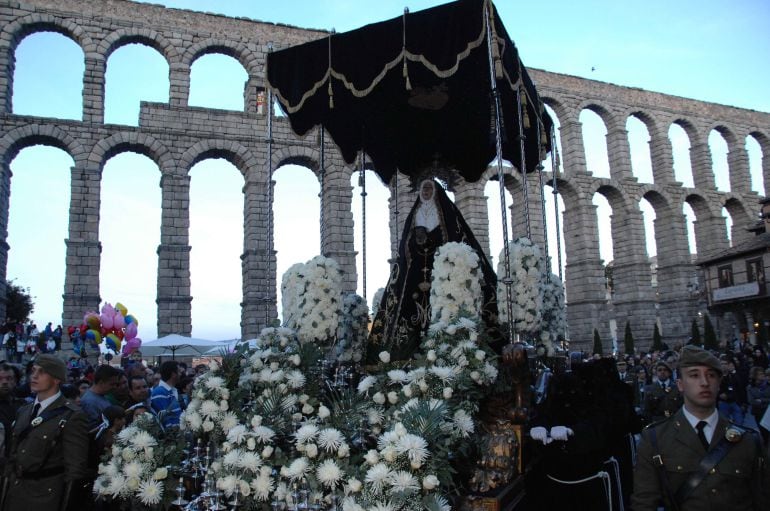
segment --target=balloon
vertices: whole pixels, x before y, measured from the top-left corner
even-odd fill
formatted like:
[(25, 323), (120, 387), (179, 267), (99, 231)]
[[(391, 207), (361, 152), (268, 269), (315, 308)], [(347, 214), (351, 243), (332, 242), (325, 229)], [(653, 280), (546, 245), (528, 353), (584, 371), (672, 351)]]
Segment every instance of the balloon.
[(127, 315), (125, 318), (126, 324), (133, 323), (135, 323), (138, 327), (138, 320), (132, 315)]
[(114, 316), (115, 312), (115, 308), (109, 303), (105, 303), (101, 311), (103, 315), (110, 316), (110, 317)]
[(68, 335), (71, 336), (73, 335), (76, 329), (74, 326), (69, 326), (67, 330)]
[(88, 329), (88, 325), (84, 323), (85, 324), (81, 324), (79, 328), (82, 337), (84, 335)]
[(101, 321), (99, 315), (93, 313), (87, 313), (84, 320), (88, 325), (91, 329), (95, 329), (96, 330), (100, 328)]
[(86, 333), (86, 338), (96, 344), (100, 344), (102, 341), (102, 337), (99, 331), (93, 329), (89, 329)]
[(125, 331), (125, 339), (130, 340), (136, 337), (137, 333), (137, 326), (135, 322), (134, 322), (127, 324)]
[(118, 311), (125, 317), (127, 314), (127, 309), (122, 303), (118, 302), (117, 304), (116, 302), (115, 309)]
[(141, 339), (135, 338), (125, 342), (123, 345), (123, 353), (128, 355), (132, 353), (141, 347)]
[(118, 329), (114, 332), (121, 341), (124, 339), (124, 330), (120, 329)]
[(104, 312), (100, 315), (100, 317), (101, 323), (103, 327), (104, 328), (108, 330), (113, 328), (114, 322), (114, 316)]
[(117, 351), (117, 347), (115, 343), (112, 338), (107, 338), (106, 343), (106, 347), (114, 351)]
[(116, 334), (112, 333), (107, 335), (106, 339), (106, 343), (108, 347), (116, 352), (120, 350), (121, 341)]
[(126, 324), (123, 314), (118, 311), (114, 316), (114, 328), (118, 329), (122, 329), (125, 328)]

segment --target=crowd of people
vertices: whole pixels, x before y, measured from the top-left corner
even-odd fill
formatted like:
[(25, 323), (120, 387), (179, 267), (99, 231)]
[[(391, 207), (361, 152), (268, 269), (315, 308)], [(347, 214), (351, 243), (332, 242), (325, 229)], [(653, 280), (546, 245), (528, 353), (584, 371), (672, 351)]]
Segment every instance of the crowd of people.
[(7, 319), (0, 329), (0, 339), (2, 339), (2, 346), (5, 350), (5, 360), (21, 364), (29, 360), (39, 353), (49, 353), (60, 351), (63, 333), (61, 324), (54, 328), (50, 321), (41, 332), (34, 321), (22, 322), (15, 322)]

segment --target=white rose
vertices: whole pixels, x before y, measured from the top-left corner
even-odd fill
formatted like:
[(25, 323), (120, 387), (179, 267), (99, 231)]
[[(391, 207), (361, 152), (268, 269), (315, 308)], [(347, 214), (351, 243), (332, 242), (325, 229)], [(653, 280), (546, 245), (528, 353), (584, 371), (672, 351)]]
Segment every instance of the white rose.
[(270, 365), (270, 369), (273, 371), (277, 371), (279, 368), (280, 367), (278, 362), (272, 362)]
[(319, 418), (324, 419), (330, 416), (330, 410), (326, 407), (322, 405), (320, 405), (318, 409), (318, 414)]
[(477, 350), (475, 353), (475, 358), (480, 361), (482, 361), (485, 359), (486, 353), (482, 350)]
[(387, 394), (388, 401), (392, 404), (396, 404), (398, 401), (398, 396), (396, 392), (392, 391)]
[(256, 441), (253, 439), (255, 438), (248, 438), (247, 441), (247, 448), (250, 450), (254, 450), (256, 447)]
[(132, 477), (127, 479), (126, 484), (126, 485), (130, 490), (134, 491), (139, 488), (140, 481), (138, 478)]
[(136, 455), (134, 451), (127, 447), (122, 450), (122, 456), (124, 460), (129, 461), (133, 460), (134, 459)]
[(309, 404), (305, 404), (304, 406), (303, 404), (302, 412), (303, 414), (308, 415), (312, 414), (314, 410), (314, 408), (313, 406)]
[(473, 380), (478, 382), (480, 378), (480, 373), (477, 371), (472, 371), (470, 374), (470, 376)]
[(386, 399), (384, 395), (380, 392), (377, 392), (372, 398), (374, 402), (381, 405), (385, 403)]
[(435, 350), (429, 350), (427, 354), (427, 359), (428, 361), (435, 362), (437, 358), (437, 356)]
[(222, 443), (222, 450), (225, 452), (229, 452), (232, 448), (232, 446), (230, 442), (225, 441), (225, 442)]
[(256, 428), (260, 426), (262, 422), (262, 418), (260, 415), (257, 415), (253, 416), (250, 422), (251, 422), (252, 427)]
[(295, 366), (299, 366), (301, 362), (301, 359), (299, 355), (296, 354), (291, 357), (290, 358), (292, 362)]
[(161, 467), (157, 469), (156, 469), (153, 475), (153, 479), (157, 480), (161, 480), (165, 479), (168, 475), (168, 471), (166, 467)]
[(443, 390), (443, 396), (445, 399), (449, 399), (451, 398), (453, 393), (453, 389), (449, 387), (445, 387)]
[(337, 453), (338, 458), (344, 458), (348, 456), (349, 454), (349, 446), (346, 444), (342, 444), (338, 450)]
[(431, 474), (425, 477), (422, 482), (422, 485), (425, 490), (431, 490), (435, 488), (439, 485), (439, 481), (437, 477)]
[(411, 398), (413, 394), (413, 393), (412, 389), (410, 385), (407, 385), (402, 388), (402, 391), (407, 398)]
[(362, 487), (362, 483), (360, 481), (355, 478), (350, 478), (348, 481), (348, 488), (349, 486), (351, 492), (355, 493), (360, 491)]
[(426, 380), (420, 380), (418, 385), (421, 391), (423, 392), (427, 392), (428, 388), (429, 388), (427, 382), (424, 381)]
[(272, 455), (274, 448), (271, 446), (265, 446), (262, 451), (261, 454), (262, 458), (268, 458)]
[(229, 407), (228, 401), (224, 400), (221, 400), (219, 406), (221, 411), (227, 411)]
[(394, 449), (385, 449), (383, 452), (383, 457), (387, 462), (391, 463), (395, 461), (397, 455)]
[(419, 461), (419, 460), (415, 460), (410, 462), (410, 465), (412, 469), (418, 469), (422, 466), (422, 462)]
[(301, 404), (305, 404), (309, 399), (309, 396), (305, 394), (303, 394), (299, 396), (298, 400)]
[(207, 420), (203, 422), (203, 431), (205, 432), (209, 432), (213, 430), (214, 428), (214, 424), (211, 420)]
[(377, 451), (373, 449), (370, 449), (364, 457), (365, 460), (368, 464), (373, 466), (379, 462), (379, 455)]
[(390, 356), (389, 352), (385, 351), (383, 351), (379, 353), (379, 359), (384, 363), (389, 363), (390, 361)]
[(316, 457), (318, 453), (318, 447), (314, 444), (308, 444), (307, 446), (306, 444), (305, 454), (311, 459)]

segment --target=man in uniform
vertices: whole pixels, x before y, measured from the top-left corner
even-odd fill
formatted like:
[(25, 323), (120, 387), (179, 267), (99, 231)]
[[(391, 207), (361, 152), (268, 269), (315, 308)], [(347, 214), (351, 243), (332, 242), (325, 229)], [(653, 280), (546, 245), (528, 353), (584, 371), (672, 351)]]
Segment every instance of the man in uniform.
[(682, 397), (672, 377), (672, 369), (665, 361), (659, 361), (655, 366), (655, 380), (644, 389), (644, 401), (642, 409), (642, 413), (645, 419), (649, 422), (659, 421), (669, 417), (675, 413), (682, 405)]
[(677, 385), (684, 398), (684, 406), (671, 417), (649, 426), (643, 431), (634, 476), (633, 511), (656, 511), (662, 504), (667, 510), (690, 511), (708, 510), (713, 511), (757, 511), (770, 509), (770, 471), (765, 465), (765, 451), (758, 433), (734, 424), (718, 413), (716, 405), (722, 371), (720, 361), (709, 352), (689, 344), (684, 349), (679, 363), (680, 375)]
[(62, 396), (59, 385), (66, 380), (66, 364), (55, 355), (42, 354), (35, 359), (30, 381), (31, 390), (36, 394), (35, 401), (19, 408), (14, 426), (9, 462), (4, 480), (1, 506), (3, 511), (56, 511), (68, 509), (68, 504), (76, 505), (74, 498), (85, 500), (79, 493), (88, 475), (87, 464), (89, 444), (87, 418), (77, 405)]

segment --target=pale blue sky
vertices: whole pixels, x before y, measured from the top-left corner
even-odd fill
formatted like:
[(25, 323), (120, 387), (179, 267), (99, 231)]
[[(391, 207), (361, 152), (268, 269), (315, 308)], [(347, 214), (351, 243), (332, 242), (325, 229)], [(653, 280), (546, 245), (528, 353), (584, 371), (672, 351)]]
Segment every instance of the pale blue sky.
[[(770, 3), (764, 0), (647, 2), (553, 0), (547, 3), (502, 1), (496, 4), (509, 33), (517, 45), (526, 66), (761, 111), (770, 111), (768, 56), (770, 52)], [(155, 338), (155, 299), (160, 192), (158, 167), (143, 156), (127, 153), (113, 158), (104, 169), (100, 238), (102, 242), (101, 295), (104, 301), (123, 302), (140, 320), (140, 338)], [(240, 256), (242, 249), (242, 177), (226, 162), (209, 160), (196, 165), (191, 174), (191, 252), (194, 336), (222, 339), (238, 337), (241, 299)], [(52, 148), (25, 149), (13, 162), (8, 277), (31, 289), (38, 305), (34, 317), (39, 325), (60, 321), (69, 192), (67, 172), (72, 162), (66, 154)], [(14, 93), (14, 113), (79, 119), (82, 54), (74, 43), (48, 33), (25, 38), (18, 51)], [(409, 2), (330, 0), (270, 2), (245, 0), (156, 0), (151, 3), (312, 28), (347, 30), (400, 15), (407, 4), (414, 11), (443, 3), (438, 1)], [(318, 225), (317, 184), (305, 169), (285, 168), (278, 170), (275, 207), (279, 273), (294, 262), (305, 261), (318, 253), (318, 233), (306, 227)], [(166, 102), (168, 89), (167, 64), (149, 48), (131, 46), (118, 49), (108, 63), (106, 99), (107, 122), (136, 125), (139, 99)], [(243, 69), (225, 56), (205, 56), (193, 68), (190, 104), (242, 110)], [(387, 197), (381, 184), (368, 180), (368, 298), (386, 282), (388, 241), (375, 233), (387, 232), (384, 213)], [(602, 128), (588, 112), (583, 118), (587, 138), (589, 168), (599, 176), (607, 172), (606, 156), (601, 156)], [(641, 151), (635, 154), (635, 174), (649, 173), (649, 163)], [(497, 221), (492, 224), (492, 253), (496, 256), (502, 244)], [(360, 247), (360, 198), (355, 191), (354, 206), (358, 251)], [(726, 172), (721, 172), (718, 140), (714, 144), (718, 183), (726, 181)], [(645, 144), (644, 134), (630, 125), (632, 146)], [(602, 256), (611, 260), (611, 244), (603, 233)], [(499, 215), (499, 205), (490, 199), (490, 216)], [(758, 166), (758, 151), (752, 151), (752, 168)], [(600, 218), (609, 214), (607, 207), (600, 208)], [(286, 178), (304, 172), (301, 180)], [(310, 205), (298, 212), (297, 203)]]

